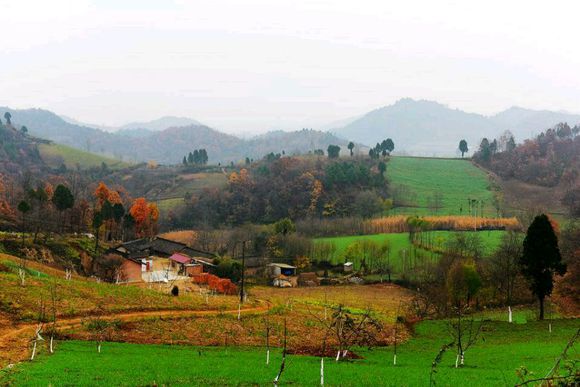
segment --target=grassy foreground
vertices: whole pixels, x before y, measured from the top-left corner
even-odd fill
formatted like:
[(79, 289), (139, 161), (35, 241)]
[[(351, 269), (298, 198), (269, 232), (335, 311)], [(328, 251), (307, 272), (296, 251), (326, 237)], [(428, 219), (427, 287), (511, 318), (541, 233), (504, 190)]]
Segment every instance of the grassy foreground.
[[(273, 350), (269, 367), (265, 363), (265, 350), (261, 348), (235, 347), (195, 347), (105, 343), (101, 354), (96, 353), (94, 343), (72, 341), (58, 343), (57, 352), (53, 356), (43, 355), (35, 362), (22, 364), (0, 376), (0, 384), (31, 385), (269, 385), (277, 374), (281, 359), (280, 349)], [(455, 370), (453, 349), (446, 353), (438, 367), (435, 378), (438, 385), (467, 385), (471, 386), (512, 385), (518, 382), (515, 370), (524, 365), (538, 378), (547, 373), (569, 339), (578, 328), (579, 320), (554, 320), (552, 333), (548, 333), (547, 322), (532, 322), (524, 324), (509, 324), (505, 322), (489, 322), (479, 343), (466, 352), (466, 366)], [(388, 385), (405, 386), (428, 385), (431, 364), (441, 346), (450, 341), (444, 321), (428, 321), (418, 324), (415, 337), (399, 347), (397, 367), (392, 365), (392, 348), (383, 348), (370, 351), (362, 349), (355, 351), (365, 359), (336, 363), (331, 359), (325, 359), (325, 385)], [(320, 358), (289, 355), (280, 385), (320, 385)], [(576, 347), (569, 351), (570, 356), (578, 360), (579, 356)]]

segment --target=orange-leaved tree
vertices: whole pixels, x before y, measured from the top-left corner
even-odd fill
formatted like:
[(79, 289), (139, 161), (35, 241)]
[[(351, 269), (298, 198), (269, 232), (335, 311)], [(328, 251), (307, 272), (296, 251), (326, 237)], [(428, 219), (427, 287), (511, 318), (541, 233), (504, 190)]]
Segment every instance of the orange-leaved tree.
[(138, 237), (151, 236), (157, 231), (157, 223), (159, 216), (159, 211), (156, 204), (147, 202), (145, 198), (137, 198), (134, 202), (130, 210), (130, 213), (134, 220), (135, 224), (135, 232)]

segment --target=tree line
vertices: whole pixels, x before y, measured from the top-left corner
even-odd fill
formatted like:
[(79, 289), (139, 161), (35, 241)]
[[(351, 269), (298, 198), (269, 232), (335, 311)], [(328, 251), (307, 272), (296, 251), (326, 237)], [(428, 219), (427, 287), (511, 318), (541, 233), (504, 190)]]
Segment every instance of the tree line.
[(184, 165), (206, 165), (208, 162), (208, 155), (206, 149), (201, 148), (203, 149), (195, 149), (193, 152), (189, 152), (189, 154), (185, 156), (183, 156), (182, 163)]
[(173, 227), (236, 225), (249, 222), (258, 223), (270, 223), (287, 217), (294, 219), (313, 217), (339, 217), (357, 214), (366, 217), (382, 212), (387, 198), (387, 181), (376, 162), (368, 159), (332, 160), (320, 160), (295, 157), (278, 157), (259, 161), (231, 173), (228, 177), (227, 186), (221, 189), (206, 189), (194, 196), (190, 196), (183, 211), (175, 214), (171, 220)]

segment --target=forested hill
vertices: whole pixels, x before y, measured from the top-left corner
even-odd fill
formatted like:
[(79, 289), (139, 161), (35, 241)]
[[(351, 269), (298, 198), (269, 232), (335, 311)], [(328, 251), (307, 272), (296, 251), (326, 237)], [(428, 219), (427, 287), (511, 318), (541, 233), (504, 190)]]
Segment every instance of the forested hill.
[(514, 107), (492, 116), (486, 116), (450, 108), (437, 102), (405, 98), (398, 101), (394, 104), (374, 110), (343, 126), (331, 130), (339, 136), (366, 144), (373, 144), (387, 137), (393, 138), (398, 146), (395, 151), (424, 156), (456, 156), (459, 139), (466, 139), (469, 145), (476, 145), (484, 137), (492, 138), (507, 130), (511, 131), (519, 142), (561, 122), (568, 122), (571, 126), (580, 123), (580, 115), (548, 111), (538, 111)]
[(48, 168), (42, 159), (39, 152), (37, 139), (32, 138), (19, 129), (17, 129), (10, 124), (0, 124), (0, 175), (15, 176), (20, 176), (27, 172), (34, 174), (38, 174), (46, 172)]
[(162, 119), (148, 123), (133, 124), (118, 132), (110, 132), (95, 128), (72, 123), (49, 111), (38, 109), (15, 110), (0, 107), (0, 113), (9, 112), (12, 116), (15, 127), (27, 126), (32, 135), (86, 151), (96, 153), (125, 161), (139, 162), (152, 160), (164, 164), (176, 164), (181, 162), (183, 156), (196, 149), (207, 149), (210, 163), (222, 163), (237, 162), (246, 158), (258, 159), (271, 152), (291, 154), (298, 153), (307, 153), (316, 149), (325, 149), (331, 144), (342, 146), (345, 152), (347, 141), (325, 132), (310, 130), (303, 130), (292, 132), (272, 132), (249, 139), (243, 139), (216, 130), (207, 126), (195, 123), (184, 126), (175, 126), (161, 130), (157, 130), (162, 123), (178, 122), (170, 119)]
[(561, 123), (518, 145), (502, 136), (498, 139), (483, 139), (479, 145), (478, 151), (474, 154), (474, 160), (482, 166), (492, 171), (505, 180), (515, 179), (528, 184), (553, 188), (551, 196), (544, 201), (559, 201), (568, 208), (571, 215), (576, 217), (580, 215), (580, 145), (580, 125), (572, 127), (565, 123)]

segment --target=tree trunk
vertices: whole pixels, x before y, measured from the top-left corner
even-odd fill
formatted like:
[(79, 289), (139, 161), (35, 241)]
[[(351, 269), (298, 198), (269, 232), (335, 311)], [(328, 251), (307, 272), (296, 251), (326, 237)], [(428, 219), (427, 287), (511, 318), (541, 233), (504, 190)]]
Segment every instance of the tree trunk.
[(540, 320), (544, 320), (544, 297), (539, 297), (540, 307), (540, 313), (539, 318)]

